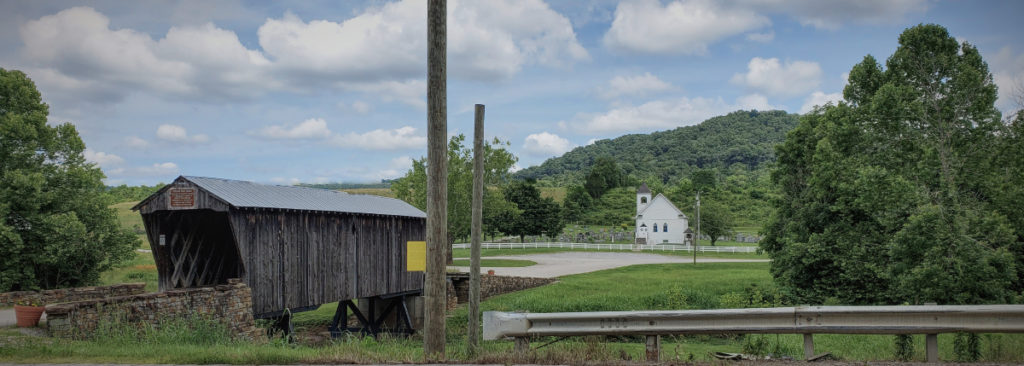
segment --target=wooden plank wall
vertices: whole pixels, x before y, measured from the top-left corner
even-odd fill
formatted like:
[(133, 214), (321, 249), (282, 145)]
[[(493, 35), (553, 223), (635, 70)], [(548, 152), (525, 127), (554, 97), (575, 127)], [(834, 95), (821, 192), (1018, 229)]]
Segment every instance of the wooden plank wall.
[(231, 212), (231, 226), (246, 263), (246, 276), (244, 280), (253, 290), (254, 314), (261, 314), (279, 311), (285, 308), (300, 308), (362, 297), (369, 297), (423, 289), (423, 273), (405, 271), (406, 241), (423, 241), (425, 233), (425, 219), (295, 211), (246, 209)]
[(194, 209), (207, 209), (220, 212), (225, 212), (229, 211), (229, 205), (188, 181), (181, 178), (162, 189), (160, 193), (155, 195), (147, 202), (143, 205), (139, 207), (139, 211), (142, 215), (159, 211), (166, 211), (171, 210), (168, 191), (171, 188), (190, 188), (195, 190), (195, 205)]

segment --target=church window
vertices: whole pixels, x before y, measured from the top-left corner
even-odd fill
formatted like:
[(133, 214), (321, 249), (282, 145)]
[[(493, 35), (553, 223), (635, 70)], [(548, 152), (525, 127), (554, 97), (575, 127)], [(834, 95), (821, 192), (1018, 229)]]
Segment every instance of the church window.
[(655, 223), (653, 226), (653, 230), (654, 232), (658, 232), (658, 225)]
[(663, 224), (663, 232), (668, 232), (667, 227), (667, 223)]
[(646, 204), (647, 202), (647, 197), (641, 197), (641, 202), (642, 204)]

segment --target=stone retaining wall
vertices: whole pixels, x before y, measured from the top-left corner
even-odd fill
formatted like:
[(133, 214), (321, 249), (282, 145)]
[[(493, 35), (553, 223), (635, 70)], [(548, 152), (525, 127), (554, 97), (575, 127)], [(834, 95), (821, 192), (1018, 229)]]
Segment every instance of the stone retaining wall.
[(19, 302), (25, 300), (32, 301), (44, 305), (89, 300), (132, 295), (141, 294), (145, 292), (145, 283), (128, 283), (106, 286), (97, 286), (73, 288), (37, 291), (21, 291), (0, 293), (0, 307), (9, 307), (15, 305)]
[(253, 317), (251, 289), (237, 279), (231, 279), (229, 284), (198, 288), (183, 289), (66, 303), (46, 306), (47, 322), (51, 335), (64, 338), (86, 338), (105, 321), (124, 321), (157, 325), (162, 320), (175, 317), (202, 316), (223, 323), (235, 336), (246, 339), (254, 339), (261, 333), (255, 326)]
[[(519, 277), (511, 276), (481, 275), (481, 300), (494, 296), (541, 286), (549, 284), (556, 281), (556, 279), (550, 278)], [(468, 301), (469, 282), (466, 278), (450, 281), (448, 285), (447, 297), (449, 310), (454, 309), (457, 303), (464, 303)]]

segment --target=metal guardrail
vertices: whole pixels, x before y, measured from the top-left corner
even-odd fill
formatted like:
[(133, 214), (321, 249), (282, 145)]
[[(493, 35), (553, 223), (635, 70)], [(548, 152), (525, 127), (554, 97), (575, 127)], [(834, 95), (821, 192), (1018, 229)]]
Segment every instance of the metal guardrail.
[[(481, 249), (522, 249), (545, 248), (580, 249), (591, 250), (616, 250), (649, 251), (655, 252), (660, 251), (667, 251), (674, 252), (678, 251), (689, 252), (693, 252), (693, 247), (687, 245), (665, 244), (646, 245), (632, 244), (606, 244), (584, 243), (538, 242), (540, 243), (481, 243)], [(755, 246), (698, 246), (697, 251), (703, 253), (754, 253), (759, 249)], [(452, 244), (454, 249), (468, 249), (471, 245), (467, 243)]]
[(987, 333), (1024, 333), (1024, 305), (922, 305), (918, 306), (818, 306), (742, 309), (666, 311), (587, 312), (565, 313), (520, 313), (484, 312), (484, 340), (515, 338), (517, 351), (528, 350), (528, 337), (543, 336), (623, 335), (647, 335), (648, 360), (657, 360), (661, 335), (708, 334), (804, 334), (804, 347), (805, 359), (813, 356), (813, 334), (926, 334), (926, 351), (929, 362), (938, 362), (936, 334), (956, 332)]

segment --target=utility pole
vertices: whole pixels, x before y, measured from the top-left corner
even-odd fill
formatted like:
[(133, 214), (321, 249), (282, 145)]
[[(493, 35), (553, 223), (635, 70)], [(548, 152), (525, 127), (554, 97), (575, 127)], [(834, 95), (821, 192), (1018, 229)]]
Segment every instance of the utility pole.
[(470, 354), (474, 354), (478, 351), (480, 336), (480, 314), (479, 310), (481, 281), (480, 274), (480, 264), (482, 229), (482, 205), (484, 185), (484, 149), (483, 145), (484, 135), (484, 118), (485, 106), (481, 104), (475, 104), (474, 136), (473, 185), (471, 213), (471, 254), (468, 326), (468, 346)]
[(427, 261), (426, 266), (424, 322), (424, 355), (427, 360), (445, 360), (445, 338), (446, 284), (445, 280), (447, 233), (447, 163), (446, 82), (446, 0), (429, 0), (427, 12), (428, 26), (428, 124), (427, 209)]
[(693, 241), (693, 264), (697, 264), (697, 252), (698, 242), (700, 235), (700, 191), (698, 191), (696, 195), (696, 221), (697, 219), (696, 226), (696, 234)]

